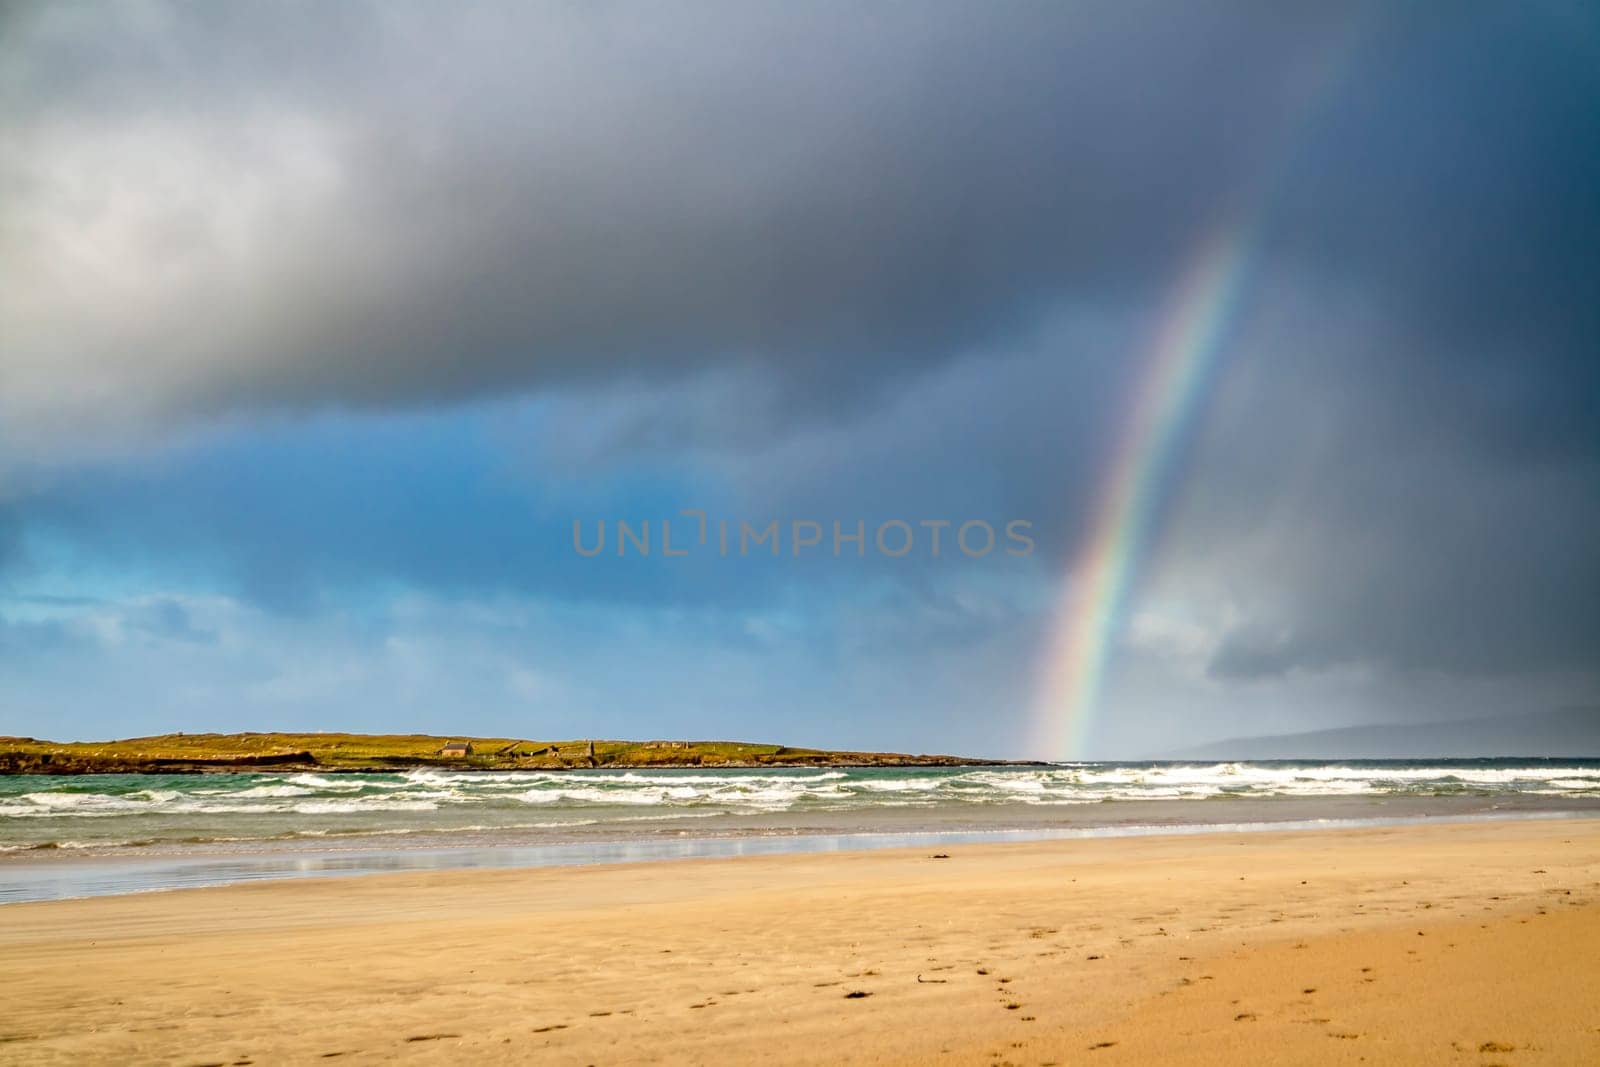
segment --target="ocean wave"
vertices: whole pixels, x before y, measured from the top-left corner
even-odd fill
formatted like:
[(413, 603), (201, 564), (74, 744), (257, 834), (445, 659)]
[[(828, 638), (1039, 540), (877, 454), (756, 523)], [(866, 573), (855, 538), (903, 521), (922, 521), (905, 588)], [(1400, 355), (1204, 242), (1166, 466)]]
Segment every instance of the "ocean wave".
[(1557, 761), (1331, 762), (1211, 762), (1124, 764), (1081, 763), (1005, 768), (666, 770), (468, 772), (431, 769), (369, 774), (263, 773), (0, 779), (0, 852), (11, 854), (40, 848), (127, 847), (150, 841), (196, 844), (328, 836), (559, 831), (565, 827), (675, 819), (866, 812), (876, 809), (952, 808), (1029, 809), (1129, 802), (1225, 801), (1262, 798), (1506, 796), (1595, 798), (1600, 795), (1600, 760)]
[(262, 785), (235, 792), (213, 791), (218, 794), (240, 799), (253, 798), (281, 798), (314, 795), (317, 790), (308, 786), (286, 785)]
[(360, 788), (362, 784), (361, 780), (353, 775), (340, 780), (335, 780), (309, 773), (303, 773), (291, 776), (284, 780), (291, 784), (326, 790), (345, 791)]

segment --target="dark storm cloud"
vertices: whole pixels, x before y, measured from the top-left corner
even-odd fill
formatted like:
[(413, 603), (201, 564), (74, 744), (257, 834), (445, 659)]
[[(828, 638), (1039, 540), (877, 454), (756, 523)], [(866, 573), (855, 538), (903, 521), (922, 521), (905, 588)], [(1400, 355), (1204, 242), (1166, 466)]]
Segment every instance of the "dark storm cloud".
[[(1338, 499), (1304, 502), (1305, 513), (1292, 525), (1298, 548), (1273, 577), (1281, 589), (1293, 589), (1292, 607), (1264, 612), (1279, 627), (1246, 626), (1228, 633), (1210, 664), (1213, 676), (1229, 679), (1263, 678), (1343, 666), (1385, 667), (1472, 676), (1547, 671), (1590, 671), (1600, 642), (1600, 555), (1592, 546), (1600, 518), (1594, 490), (1600, 470), (1593, 465), (1516, 488), (1451, 472), (1417, 481), (1416, 473), (1323, 478), (1324, 489)], [(1238, 588), (1249, 588), (1248, 571), (1233, 575)]]
[(1242, 333), (1229, 382), (1215, 399), (1167, 545), (1174, 582), (1204, 601), (1231, 603), (1236, 611), (1209, 659), (1212, 678), (1253, 681), (1348, 667), (1484, 676), (1544, 671), (1590, 673), (1600, 644), (1600, 554), (1593, 534), (1600, 526), (1600, 450), (1593, 424), (1572, 415), (1593, 405), (1593, 369), (1572, 352), (1476, 354), (1452, 361), (1416, 349), (1405, 323), (1280, 286), (1269, 289), (1271, 311)]
[(763, 367), (783, 380), (789, 399), (829, 405), (1024, 323), (1050, 302), (1138, 299), (1159, 284), (1208, 217), (1251, 175), (1355, 13), (1279, 12), (1265, 5), (1209, 14), (1169, 5), (854, 6), (706, 4), (687, 12), (574, 4), (537, 6), (315, 5), (300, 10), (195, 5), (17, 9), (7, 33), (3, 126), (16, 150), (4, 170), (6, 412), (22, 430), (81, 414), (111, 421), (287, 406), (432, 404), (505, 388), (668, 372), (714, 360)]
[[(1322, 208), (1320, 224), (1305, 223), (1303, 235), (1325, 268), (1347, 259), (1368, 267), (1379, 257), (1390, 262), (1389, 274), (1434, 293), (1423, 307), (1447, 306), (1452, 320), (1474, 331), (1493, 330), (1497, 341), (1517, 319), (1571, 326), (1575, 313), (1592, 330), (1598, 317), (1573, 300), (1594, 286), (1598, 272), (1593, 251), (1600, 210), (1584, 193), (1600, 175), (1600, 135), (1593, 124), (1600, 104), (1600, 17), (1568, 8), (1536, 5), (1519, 10), (1493, 5), (1462, 5), (1446, 17), (1434, 12), (1378, 22), (1320, 119), (1320, 136), (1304, 147), (1298, 195)], [(1468, 293), (1495, 291), (1499, 302), (1464, 300)]]
[[(875, 403), (888, 380), (1030, 329), (1053, 307), (1121, 308), (1149, 316), (1197, 235), (1226, 214), (1260, 222), (1261, 275), (1289, 268), (1371, 305), (1410, 332), (1385, 381), (1401, 391), (1437, 376), (1411, 369), (1432, 362), (1488, 367), (1492, 395), (1471, 397), (1461, 436), (1530, 449), (1594, 446), (1600, 231), (1600, 77), (1592, 15), (1557, 6), (1404, 11), (1355, 5), (1313, 12), (1249, 4), (1201, 11), (1167, 5), (912, 5), (871, 11), (823, 5), (698, 5), (693, 21), (658, 10), (584, 6), (313, 5), (297, 10), (155, 4), (96, 9), (42, 5), (10, 8), (0, 80), (0, 128), (11, 148), (0, 168), (0, 410), (10, 439), (88, 437), (135, 425), (275, 407), (424, 406), (517, 388), (661, 378), (722, 363), (777, 379), (765, 417)], [(1536, 373), (1506, 374), (1513, 356)]]

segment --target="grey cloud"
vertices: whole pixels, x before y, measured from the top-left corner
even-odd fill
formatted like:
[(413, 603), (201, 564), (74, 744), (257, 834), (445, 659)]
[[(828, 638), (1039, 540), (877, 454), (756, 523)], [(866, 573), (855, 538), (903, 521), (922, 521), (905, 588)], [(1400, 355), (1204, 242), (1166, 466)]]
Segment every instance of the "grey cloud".
[(205, 6), (16, 9), (6, 36), (4, 204), (0, 318), (9, 340), (0, 393), (12, 432), (181, 418), (275, 407), (426, 405), (512, 388), (670, 374), (711, 361), (759, 368), (781, 380), (790, 402), (826, 408), (1032, 319), (1046, 304), (1139, 298), (1170, 271), (1175, 256), (1250, 173), (1342, 24), (1333, 14), (1017, 4), (982, 12), (958, 3), (888, 7), (708, 4), (690, 20), (660, 8), (485, 4), (464, 12), (428, 5), (314, 5), (301, 10)]
[(163, 598), (144, 606), (133, 622), (139, 629), (159, 640), (203, 644), (215, 643), (218, 636), (215, 630), (197, 624), (189, 610), (178, 601), (170, 598)]
[(1587, 367), (1549, 360), (1538, 370), (1513, 356), (1438, 360), (1384, 315), (1362, 319), (1307, 292), (1297, 297), (1281, 286), (1272, 290), (1273, 309), (1242, 332), (1230, 377), (1213, 404), (1170, 528), (1154, 599), (1227, 606), (1206, 670), (1216, 680), (1260, 680), (1339, 668), (1475, 676), (1547, 674), (1594, 679), (1594, 649), (1600, 646), (1600, 560), (1592, 533), (1600, 527), (1600, 448), (1585, 444), (1592, 431), (1542, 433), (1591, 374)]
[(1268, 631), (1258, 627), (1244, 627), (1227, 634), (1211, 656), (1207, 670), (1211, 677), (1227, 680), (1254, 680), (1282, 677), (1294, 668), (1314, 668), (1327, 665), (1298, 653), (1292, 635)]
[(75, 636), (66, 625), (56, 620), (20, 620), (0, 616), (0, 661), (25, 663), (34, 658), (72, 647), (76, 641)]

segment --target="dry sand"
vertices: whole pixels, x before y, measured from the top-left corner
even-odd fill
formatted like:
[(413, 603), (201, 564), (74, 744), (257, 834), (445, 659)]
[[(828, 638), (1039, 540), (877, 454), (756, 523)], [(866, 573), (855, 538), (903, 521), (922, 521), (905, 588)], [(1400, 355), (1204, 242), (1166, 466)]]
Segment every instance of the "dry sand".
[(514, 871), (466, 871), (281, 882), (0, 908), (0, 1061), (25, 1063), (252, 1063), (380, 1061), (592, 1063), (1289, 1063), (1600, 1064), (1600, 819), (962, 846), (935, 860), (927, 849)]

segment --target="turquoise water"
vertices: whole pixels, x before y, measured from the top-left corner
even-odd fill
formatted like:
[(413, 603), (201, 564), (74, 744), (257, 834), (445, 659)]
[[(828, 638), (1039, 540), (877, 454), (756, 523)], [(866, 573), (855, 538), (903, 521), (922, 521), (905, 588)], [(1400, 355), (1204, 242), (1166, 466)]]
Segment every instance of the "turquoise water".
[(283, 773), (0, 778), (0, 901), (118, 892), (301, 874), (332, 874), (448, 866), (525, 865), (978, 840), (1031, 836), (1338, 825), (1431, 818), (1538, 817), (1600, 811), (1600, 759), (1528, 760), (1485, 759), (1417, 761), (1267, 761), (1224, 763), (1095, 763), (1010, 768), (582, 771), (489, 773), (422, 770), (392, 774)]

